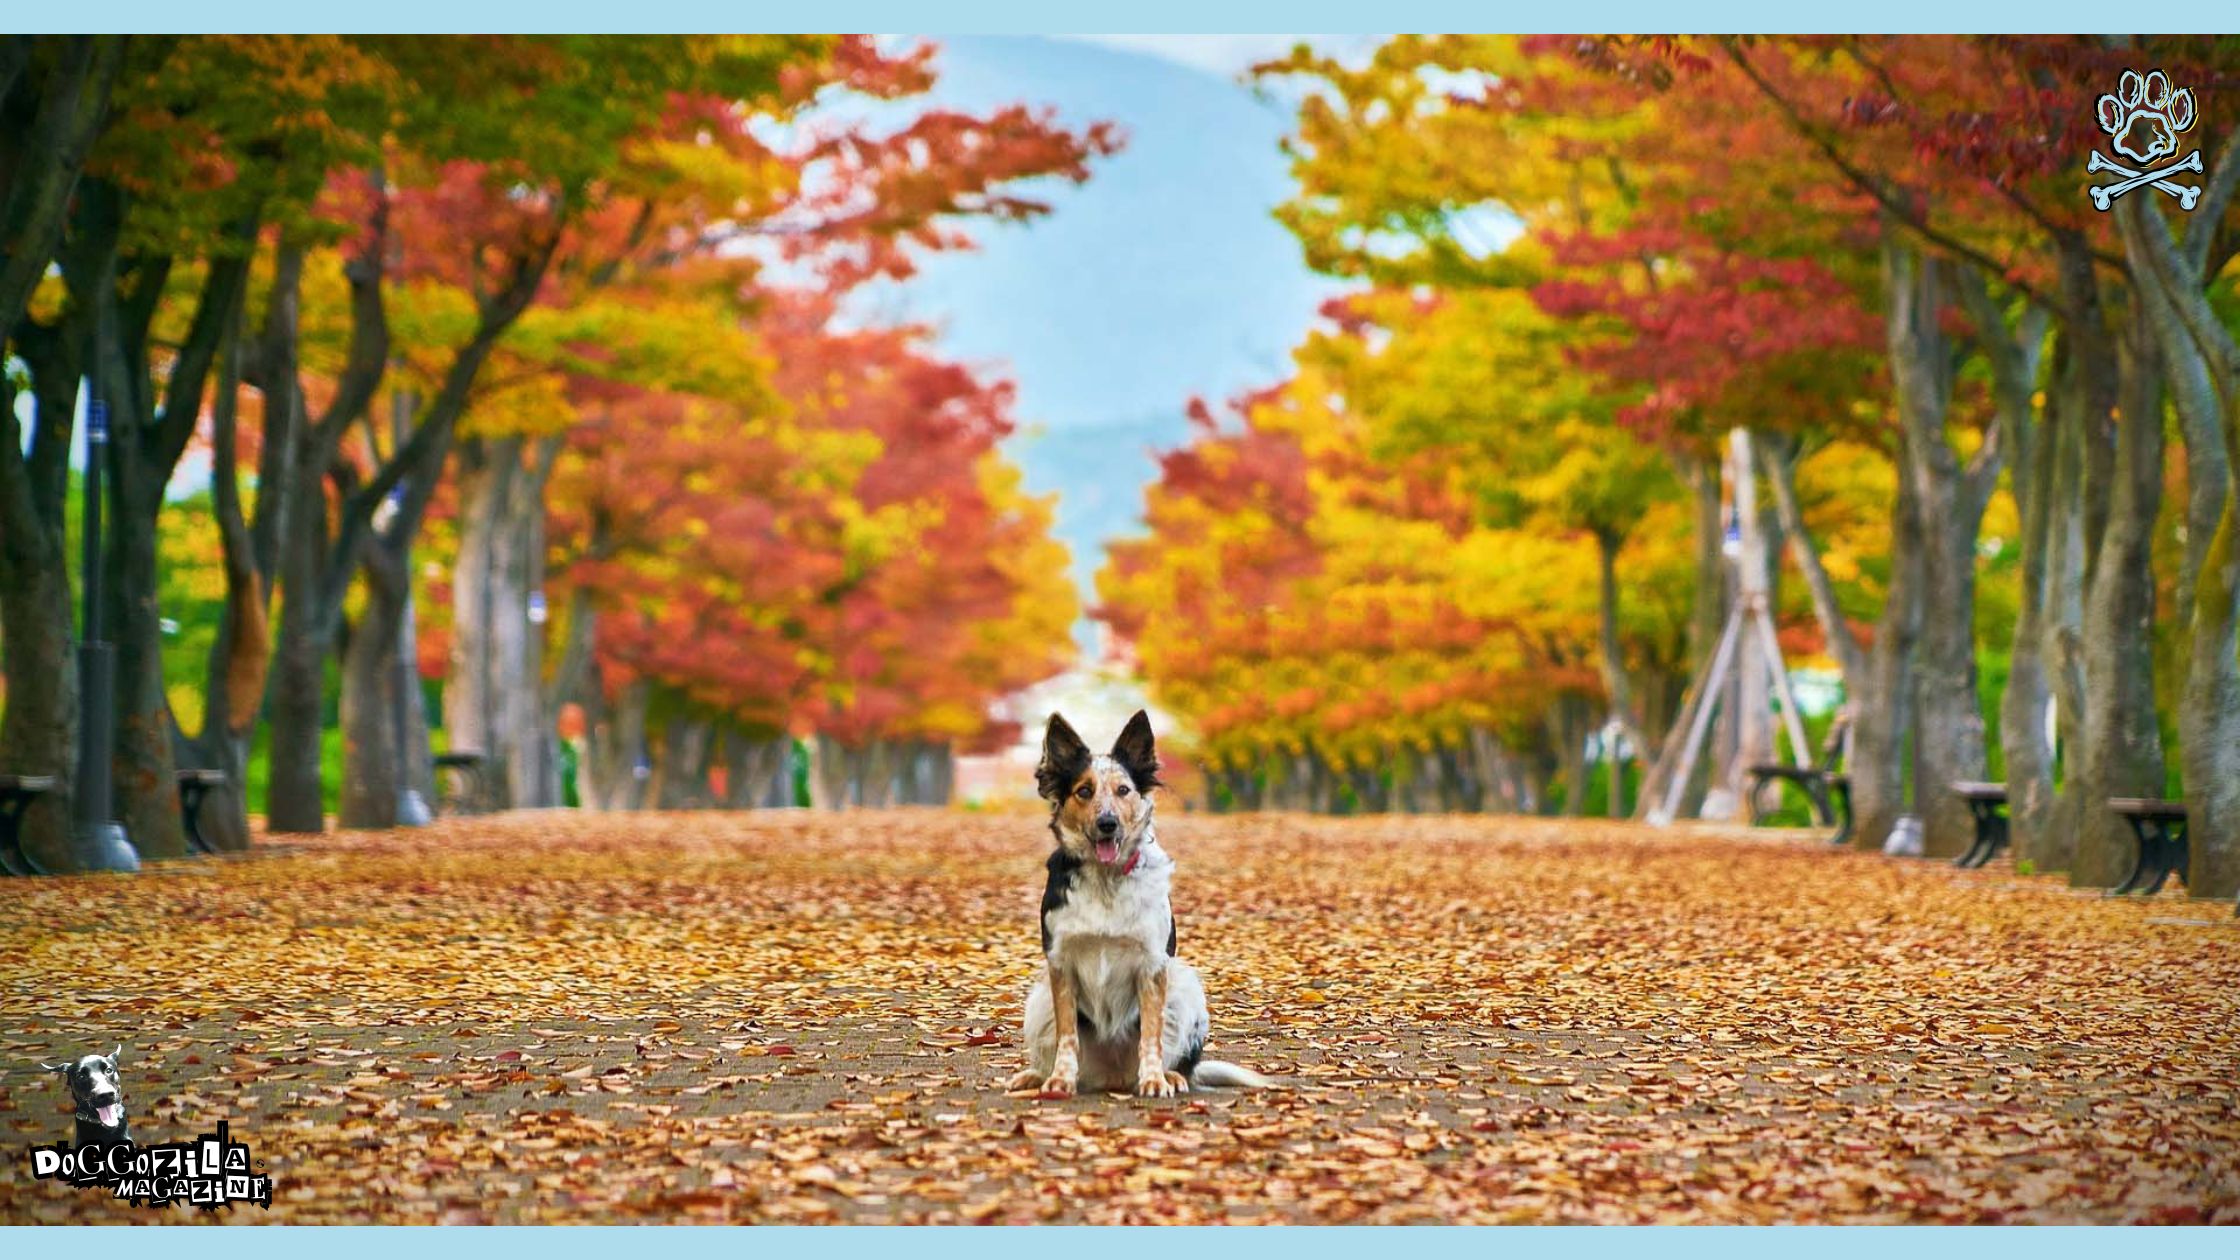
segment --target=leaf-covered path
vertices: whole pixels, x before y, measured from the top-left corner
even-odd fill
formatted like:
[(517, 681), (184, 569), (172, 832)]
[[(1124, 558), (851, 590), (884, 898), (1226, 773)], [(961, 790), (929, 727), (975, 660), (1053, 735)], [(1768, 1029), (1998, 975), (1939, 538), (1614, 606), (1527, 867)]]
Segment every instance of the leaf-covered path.
[(34, 1062), (123, 1042), (127, 1104), (140, 1141), (188, 1138), (226, 1118), (277, 1181), (274, 1208), (233, 1207), (233, 1221), (756, 1221), (2240, 1221), (2240, 933), (2227, 908), (2165, 899), (2115, 904), (2039, 880), (1834, 852), (1778, 833), (1654, 832), (1608, 824), (1479, 819), (1166, 818), (1162, 834), (1179, 861), (1180, 949), (1207, 975), (1216, 1054), (1285, 1079), (1282, 1092), (1040, 1101), (1000, 1091), (1018, 1061), (1016, 1018), (1034, 965), (1043, 832), (1034, 818), (923, 810), (839, 815), (526, 815), (345, 839), (145, 876), (0, 884), (1, 1222), (146, 1219), (152, 1212), (29, 1178), (24, 1147), (69, 1135), (62, 1083)]

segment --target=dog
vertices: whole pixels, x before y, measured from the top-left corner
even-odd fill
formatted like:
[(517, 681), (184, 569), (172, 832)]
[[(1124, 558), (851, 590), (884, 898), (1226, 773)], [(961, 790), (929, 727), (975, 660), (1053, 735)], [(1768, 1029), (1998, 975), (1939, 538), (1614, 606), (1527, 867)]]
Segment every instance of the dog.
[(1176, 865), (1157, 843), (1151, 794), (1159, 785), (1155, 740), (1147, 713), (1135, 713), (1107, 755), (1096, 756), (1060, 714), (1050, 717), (1037, 774), (1038, 794), (1051, 803), (1050, 829), (1057, 845), (1049, 857), (1041, 914), (1041, 936), (1046, 968), (1029, 993), (1024, 1021), (1028, 1066), (1009, 1081), (1011, 1090), (1038, 1086), (1045, 1095), (1064, 1097), (1083, 1090), (1133, 1089), (1141, 1097), (1169, 1097), (1197, 1086), (1271, 1087), (1274, 1082), (1242, 1067), (1202, 1057), (1210, 1023), (1198, 972), (1175, 956), (1177, 941), (1169, 885)]
[(118, 1068), (121, 1052), (121, 1043), (107, 1056), (89, 1054), (62, 1064), (40, 1064), (43, 1069), (63, 1074), (73, 1097), (77, 1145), (125, 1143), (131, 1141)]

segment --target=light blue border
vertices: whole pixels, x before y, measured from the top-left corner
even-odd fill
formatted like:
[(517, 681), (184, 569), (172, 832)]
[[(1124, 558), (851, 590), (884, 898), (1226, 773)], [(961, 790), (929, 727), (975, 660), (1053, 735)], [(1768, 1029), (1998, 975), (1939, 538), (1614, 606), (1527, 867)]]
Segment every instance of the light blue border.
[[(928, 27), (952, 33), (1032, 34), (1162, 30), (1178, 33), (1234, 33), (1269, 28), (1297, 31), (1333, 30), (1373, 17), (1384, 29), (1550, 31), (1827, 33), (1863, 30), (1932, 33), (2099, 32), (2114, 16), (2107, 6), (2071, 0), (1962, 4), (1925, 0), (1891, 0), (1845, 5), (1778, 0), (1720, 0), (1716, 3), (1653, 4), (1643, 0), (1587, 0), (1561, 4), (1423, 4), (1404, 6), (1269, 1), (1223, 6), (1151, 0), (1101, 12), (1078, 6), (1059, 9), (1004, 0), (932, 5), (894, 2), (784, 6), (677, 0), (654, 6), (580, 0), (507, 0), (455, 3), (444, 0), (400, 0), (342, 8), (304, 5), (300, 0), (230, 0), (200, 5), (119, 0), (92, 6), (45, 5), (13, 0), (10, 24), (43, 33), (51, 22), (64, 29), (163, 32), (289, 31), (324, 22), (360, 31), (446, 33), (487, 30), (694, 32), (798, 25), (811, 18), (820, 30), (904, 30)], [(2153, 28), (2173, 33), (2230, 31), (2240, 20), (2232, 5), (2179, 1), (2153, 9)]]
[[(1528, 1226), (1482, 1229), (1395, 1226), (1315, 1229), (1200, 1226), (1163, 1228), (1157, 1246), (1161, 1259), (1266, 1254), (1286, 1260), (1351, 1260), (1403, 1248), (1411, 1260), (1602, 1260), (1890, 1260), (1984, 1260), (2007, 1253), (2033, 1260), (2103, 1260), (2141, 1248), (2158, 1260), (2225, 1260), (2240, 1232), (2212, 1227), (2161, 1228), (2115, 1238), (2106, 1227), (1963, 1228), (1924, 1226), (1869, 1228), (1743, 1226), (1595, 1228)], [(1039, 1228), (775, 1227), (743, 1232), (719, 1226), (665, 1229), (656, 1237), (615, 1235), (620, 1226), (544, 1229), (415, 1227), (408, 1232), (376, 1227), (289, 1227), (169, 1231), (158, 1239), (131, 1226), (107, 1226), (101, 1239), (79, 1230), (66, 1237), (25, 1227), (0, 1227), (0, 1242), (11, 1254), (50, 1256), (91, 1244), (95, 1254), (155, 1254), (219, 1260), (301, 1260), (307, 1247), (316, 1248), (320, 1260), (395, 1260), (403, 1248), (416, 1260), (457, 1256), (483, 1260), (534, 1247), (538, 1260), (619, 1260), (636, 1254), (672, 1258), (755, 1255), (763, 1251), (874, 1260), (1140, 1260), (1145, 1241), (1117, 1228)]]
[[(1931, 0), (1888, 0), (1853, 7), (1752, 0), (1683, 6), (1624, 0), (1564, 4), (1383, 6), (1261, 3), (1223, 8), (1150, 0), (1105, 14), (1003, 3), (758, 6), (700, 0), (651, 8), (553, 0), (465, 4), (444, 0), (400, 0), (348, 10), (306, 7), (301, 0), (234, 0), (199, 6), (116, 0), (91, 8), (27, 5), (9, 17), (17, 30), (166, 31), (285, 31), (315, 18), (378, 31), (444, 33), (495, 29), (678, 32), (788, 25), (813, 16), (821, 29), (896, 30), (928, 25), (954, 32), (1008, 34), (1160, 28), (1182, 33), (1231, 33), (1263, 27), (1318, 31), (1373, 16), (1390, 28), (1810, 33), (1862, 29), (1932, 33), (2094, 31), (2108, 19), (2105, 6), (2071, 2), (1959, 5)], [(1610, 1256), (1646, 1260), (1840, 1260), (1985, 1260), (1986, 1250), (2025, 1253), (2033, 1260), (2107, 1260), (2111, 1249), (2150, 1248), (2156, 1260), (2228, 1260), (2240, 1243), (2240, 1232), (2167, 1228), (2123, 1240), (2075, 1227), (1990, 1232), (1920, 1227), (1867, 1230), (1727, 1227), (1593, 1230), (1523, 1227), (1498, 1231), (1354, 1229), (1240, 1233), (1231, 1227), (1169, 1229), (1158, 1242), (1162, 1257), (1267, 1252), (1292, 1260), (1359, 1260), (1363, 1247), (1405, 1247), (1411, 1260), (1498, 1255), (1503, 1260)], [(612, 1237), (604, 1230), (417, 1230), (409, 1241), (382, 1227), (328, 1228), (312, 1239), (295, 1227), (123, 1235), (96, 1239), (77, 1231), (66, 1238), (29, 1227), (0, 1226), (0, 1247), (14, 1255), (51, 1255), (84, 1249), (220, 1260), (300, 1260), (308, 1244), (325, 1260), (391, 1260), (407, 1246), (415, 1260), (487, 1256), (533, 1246), (541, 1260), (610, 1260), (645, 1249), (669, 1257), (737, 1254), (763, 1249), (882, 1260), (990, 1260), (1011, 1255), (1046, 1260), (1055, 1241), (1064, 1260), (1140, 1257), (1143, 1243), (1107, 1229), (1071, 1229), (1061, 1239), (1025, 1230), (788, 1229), (741, 1235), (700, 1228), (665, 1230), (657, 1239)], [(2175, 33), (2240, 25), (2240, 10), (2181, 3), (2157, 9), (2154, 24)]]

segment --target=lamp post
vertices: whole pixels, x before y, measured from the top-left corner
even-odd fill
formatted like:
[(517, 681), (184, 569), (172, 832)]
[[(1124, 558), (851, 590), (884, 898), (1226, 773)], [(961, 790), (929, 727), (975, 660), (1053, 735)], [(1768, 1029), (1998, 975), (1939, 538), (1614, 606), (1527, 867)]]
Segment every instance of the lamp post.
[(83, 484), (82, 543), (83, 616), (78, 652), (80, 715), (76, 794), (77, 809), (75, 855), (82, 868), (94, 870), (137, 871), (139, 858), (113, 814), (112, 775), (113, 722), (113, 648), (102, 638), (102, 490), (109, 438), (108, 407), (95, 384), (89, 391), (85, 474)]

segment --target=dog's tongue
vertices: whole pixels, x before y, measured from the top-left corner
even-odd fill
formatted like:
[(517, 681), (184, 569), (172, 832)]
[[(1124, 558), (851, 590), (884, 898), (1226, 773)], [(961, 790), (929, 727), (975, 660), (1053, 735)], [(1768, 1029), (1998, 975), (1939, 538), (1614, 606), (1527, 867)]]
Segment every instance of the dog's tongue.
[(118, 1125), (122, 1118), (122, 1110), (121, 1103), (112, 1103), (97, 1107), (97, 1118), (103, 1126), (112, 1128)]
[(1094, 850), (1099, 861), (1108, 864), (1116, 862), (1119, 849), (1117, 841), (1100, 839), (1094, 842)]

